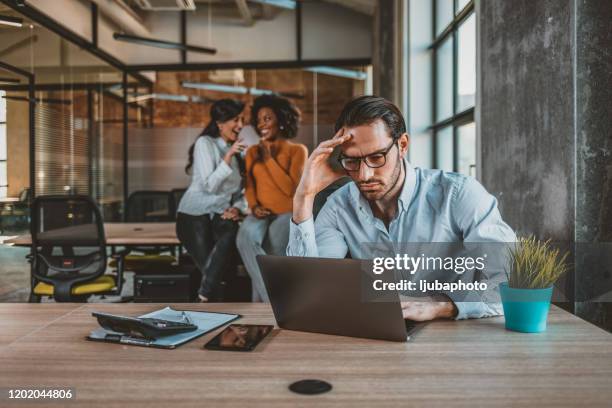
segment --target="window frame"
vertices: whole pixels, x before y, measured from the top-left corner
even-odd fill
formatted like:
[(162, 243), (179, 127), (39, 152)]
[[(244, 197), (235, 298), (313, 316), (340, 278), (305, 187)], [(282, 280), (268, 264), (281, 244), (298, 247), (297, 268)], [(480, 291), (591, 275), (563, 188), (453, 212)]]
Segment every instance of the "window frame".
[[(5, 150), (7, 146), (7, 140), (6, 138), (7, 134), (6, 130), (7, 122), (6, 120), (3, 121), (0, 121), (0, 125), (4, 125), (5, 129), (4, 140), (0, 140), (0, 143), (4, 143), (5, 145)], [(8, 184), (8, 175), (6, 175), (6, 180), (0, 180), (0, 188), (5, 188), (8, 190), (9, 185)], [(3, 159), (0, 159), (0, 163), (3, 163), (7, 164), (8, 162), (8, 157), (7, 157)], [(5, 91), (0, 89), (0, 98), (4, 97), (6, 95)], [(5, 119), (7, 117), (6, 107), (5, 103), (4, 108), (5, 110), (4, 115)], [(7, 194), (1, 194), (0, 192), (0, 198), (5, 198)]]
[[(454, 16), (451, 22), (438, 35), (436, 30), (437, 20), (437, 0), (432, 0), (432, 36), (433, 40), (428, 48), (432, 53), (432, 59), (431, 110), (432, 125), (428, 128), (431, 130), (432, 144), (432, 163), (434, 168), (439, 168), (439, 158), (437, 154), (437, 140), (439, 131), (449, 126), (452, 126), (453, 140), (453, 171), (457, 173), (459, 164), (459, 151), (458, 128), (475, 121), (475, 105), (457, 113), (458, 81), (458, 31), (460, 26), (471, 16), (475, 14), (475, 9), (474, 0), (469, 1), (462, 10), (457, 10), (458, 0), (453, 0), (453, 8)], [(438, 77), (437, 72), (438, 52), (445, 40), (450, 39), (452, 43), (452, 100), (453, 114), (449, 117), (442, 120), (438, 121), (437, 117), (438, 91)]]

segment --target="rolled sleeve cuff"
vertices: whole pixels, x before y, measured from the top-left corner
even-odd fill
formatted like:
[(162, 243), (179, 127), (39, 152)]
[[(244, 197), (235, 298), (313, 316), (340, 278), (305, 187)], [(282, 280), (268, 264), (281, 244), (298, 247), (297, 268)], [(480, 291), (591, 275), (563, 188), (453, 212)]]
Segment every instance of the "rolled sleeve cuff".
[(459, 320), (473, 318), (478, 318), (482, 317), (481, 303), (475, 302), (454, 302), (455, 305), (458, 311), (457, 315), (454, 319)]
[(233, 171), (231, 167), (224, 161), (226, 160), (222, 160), (220, 164), (218, 166), (216, 170), (222, 178), (224, 178), (230, 175)]
[(503, 315), (503, 308), (501, 303), (489, 303), (473, 301), (459, 301), (453, 293), (445, 293), (453, 302), (457, 309), (457, 314), (454, 318), (457, 320), (488, 317)]
[[(312, 217), (307, 220), (297, 225), (291, 218), (290, 224), (289, 243), (287, 247), (287, 256), (317, 256), (311, 252), (316, 250), (315, 230), (313, 218)], [(314, 245), (315, 248), (310, 248)]]

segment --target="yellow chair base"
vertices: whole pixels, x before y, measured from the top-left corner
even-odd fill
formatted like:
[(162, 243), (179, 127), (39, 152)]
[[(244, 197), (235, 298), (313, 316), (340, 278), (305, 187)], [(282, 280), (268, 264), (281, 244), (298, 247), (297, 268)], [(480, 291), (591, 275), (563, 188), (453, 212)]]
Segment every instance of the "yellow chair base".
[[(92, 294), (111, 291), (116, 285), (114, 277), (109, 275), (103, 275), (93, 281), (73, 287), (71, 291), (72, 295), (79, 295)], [(52, 296), (54, 292), (54, 286), (43, 282), (39, 282), (34, 289), (34, 294), (41, 296)]]

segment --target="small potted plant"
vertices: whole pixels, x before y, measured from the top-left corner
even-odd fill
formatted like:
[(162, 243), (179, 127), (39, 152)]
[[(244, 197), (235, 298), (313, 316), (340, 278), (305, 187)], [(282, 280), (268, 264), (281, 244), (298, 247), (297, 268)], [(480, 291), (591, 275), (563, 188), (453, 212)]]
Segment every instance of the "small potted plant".
[(566, 261), (568, 252), (561, 256), (559, 249), (552, 248), (549, 240), (545, 242), (537, 240), (533, 237), (523, 238), (519, 239), (514, 248), (510, 250), (509, 262), (506, 271), (508, 282), (500, 284), (500, 291), (505, 317), (505, 327), (510, 330), (529, 333), (544, 332), (546, 328), (548, 313), (550, 306), (554, 283), (567, 271)]

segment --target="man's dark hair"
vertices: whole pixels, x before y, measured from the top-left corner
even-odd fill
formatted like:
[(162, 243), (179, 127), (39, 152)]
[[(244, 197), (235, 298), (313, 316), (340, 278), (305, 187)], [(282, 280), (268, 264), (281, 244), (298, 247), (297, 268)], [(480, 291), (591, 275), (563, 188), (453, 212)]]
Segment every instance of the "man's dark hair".
[(406, 133), (406, 126), (405, 121), (398, 107), (394, 104), (384, 98), (371, 95), (366, 95), (355, 98), (345, 105), (336, 122), (335, 127), (336, 132), (341, 128), (345, 126), (350, 127), (365, 125), (369, 125), (379, 119), (383, 121), (388, 132), (393, 139), (398, 139), (402, 134)]

